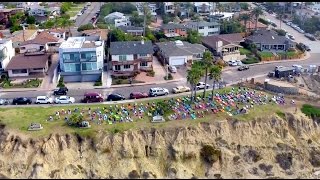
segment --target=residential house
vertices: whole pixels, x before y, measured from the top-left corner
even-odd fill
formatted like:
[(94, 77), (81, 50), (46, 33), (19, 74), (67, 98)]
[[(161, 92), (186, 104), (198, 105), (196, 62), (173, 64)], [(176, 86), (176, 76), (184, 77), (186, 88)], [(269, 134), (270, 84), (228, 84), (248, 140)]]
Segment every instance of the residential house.
[[(256, 29), (256, 22), (255, 20), (251, 20), (250, 22), (250, 20), (246, 22), (246, 25), (244, 23), (244, 21), (239, 22), (244, 26), (247, 26), (246, 27), (247, 32), (248, 31), (252, 31)], [(266, 25), (258, 21), (257, 24), (257, 30), (266, 30), (268, 29), (268, 25)]]
[(202, 44), (210, 50), (215, 56), (219, 56), (220, 57), (225, 61), (237, 60), (241, 60), (242, 58), (240, 54), (239, 48), (241, 48), (240, 43), (245, 41), (244, 40), (244, 34), (242, 33), (235, 33), (231, 34), (227, 34), (217, 35), (205, 37), (202, 40)]
[[(156, 12), (157, 8), (155, 3), (152, 3), (148, 2), (147, 5), (147, 7), (150, 13), (154, 19), (156, 18), (157, 14)], [(139, 2), (136, 3), (137, 10), (139, 15), (144, 15), (143, 8), (143, 3)]]
[(318, 16), (320, 15), (316, 12), (312, 10), (308, 9), (299, 9), (295, 10), (295, 13), (298, 18), (300, 18), (300, 20), (304, 21), (308, 18), (312, 18), (312, 16), (320, 17)]
[(14, 8), (12, 9), (0, 9), (0, 24), (5, 26), (6, 28), (9, 24), (9, 17), (16, 14), (16, 13), (20, 12), (24, 12), (24, 9), (22, 8)]
[(109, 24), (113, 24), (115, 27), (124, 26), (129, 26), (131, 25), (130, 18), (126, 16), (122, 13), (118, 12), (114, 12), (104, 17), (105, 22)]
[(175, 10), (174, 5), (174, 3), (172, 2), (163, 2), (164, 12), (166, 14), (173, 14)]
[(33, 7), (33, 6), (28, 9), (28, 14), (31, 16), (47, 16), (49, 13), (47, 9), (41, 6)]
[(102, 41), (106, 41), (107, 39), (108, 34), (108, 30), (106, 29), (93, 29), (91, 30), (85, 30), (81, 32), (82, 34), (82, 36), (90, 36), (95, 38), (96, 39), (100, 39)]
[(320, 2), (313, 2), (313, 4), (312, 5), (308, 5), (307, 7), (308, 9), (318, 13), (320, 12)]
[(10, 40), (0, 40), (0, 72), (3, 72), (7, 66), (8, 64), (15, 55), (15, 51), (12, 45), (12, 40), (8, 39)]
[(229, 21), (230, 20), (235, 16), (235, 13), (229, 12), (212, 12), (214, 13), (210, 13), (209, 17), (209, 21), (211, 22), (215, 22), (225, 20)]
[(189, 62), (193, 62), (195, 60), (201, 60), (206, 49), (203, 45), (199, 44), (192, 44), (188, 42), (177, 40), (178, 41), (173, 41), (156, 43), (158, 53), (160, 54), (160, 59), (165, 63), (171, 65), (179, 66), (180, 65), (184, 65)]
[(213, 6), (211, 2), (194, 2), (195, 10), (196, 13), (210, 13), (212, 10)]
[(20, 46), (22, 42), (34, 39), (37, 35), (37, 30), (24, 30), (19, 31), (15, 31), (10, 38), (12, 41), (14, 50), (15, 49), (19, 49)]
[(45, 75), (48, 70), (49, 55), (44, 52), (38, 52), (34, 53), (31, 53), (19, 54), (13, 57), (5, 69), (8, 73), (9, 78), (22, 77), (28, 77), (32, 76), (41, 77), (45, 76)]
[(202, 36), (209, 36), (213, 35), (220, 34), (220, 24), (216, 22), (210, 22), (202, 21), (196, 22), (192, 21), (184, 24), (186, 28), (198, 31), (198, 33)]
[(112, 75), (115, 76), (133, 76), (135, 72), (141, 71), (152, 70), (153, 56), (153, 47), (151, 41), (145, 41), (141, 40), (143, 41), (135, 41), (115, 42), (111, 42), (110, 47), (110, 52), (112, 67)]
[(134, 36), (143, 36), (143, 31), (144, 33), (143, 27), (127, 26), (119, 26), (118, 28), (125, 32), (125, 33), (130, 34)]
[(105, 46), (104, 41), (100, 41), (102, 40), (93, 36), (87, 36), (85, 37), (68, 37), (67, 41), (63, 42), (59, 48), (59, 55), (60, 75), (64, 77), (64, 82), (92, 82), (97, 80), (101, 77), (102, 78), (103, 67), (103, 63), (105, 58)]
[(58, 52), (58, 49), (63, 39), (59, 39), (50, 34), (46, 32), (41, 32), (41, 33), (37, 35), (34, 39), (26, 41), (20, 43), (20, 45), (19, 49), (20, 49), (19, 53), (34, 52), (42, 51), (49, 52)]
[(187, 29), (184, 25), (180, 24), (170, 23), (168, 24), (164, 24), (160, 27), (160, 31), (163, 32), (166, 37), (176, 37), (180, 36), (185, 37), (187, 36)]
[(245, 42), (248, 44), (255, 44), (258, 50), (263, 51), (286, 51), (290, 48), (293, 48), (295, 44), (289, 39), (284, 36), (279, 36), (275, 31), (271, 30), (258, 30), (251, 35), (246, 38)]
[(46, 31), (44, 31), (52, 35), (57, 38), (65, 40), (67, 39), (68, 30), (59, 28), (54, 28), (56, 29), (50, 29)]

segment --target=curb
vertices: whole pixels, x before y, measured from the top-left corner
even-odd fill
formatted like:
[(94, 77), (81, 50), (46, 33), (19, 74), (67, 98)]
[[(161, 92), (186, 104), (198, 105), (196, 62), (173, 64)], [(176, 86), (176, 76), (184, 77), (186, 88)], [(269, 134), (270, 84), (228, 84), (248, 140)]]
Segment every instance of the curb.
[(6, 90), (0, 89), (0, 92), (29, 92), (34, 91), (38, 91), (41, 89), (28, 89), (30, 90), (23, 88), (20, 90), (21, 89), (13, 90)]
[[(163, 84), (167, 83), (178, 82), (184, 80), (184, 78), (180, 78), (180, 79), (173, 80), (163, 81), (158, 82), (146, 83), (129, 84), (121, 85), (116, 85), (109, 87), (111, 88), (115, 88), (130, 87), (138, 86), (151, 85)], [(98, 89), (102, 89), (105, 87), (102, 87)]]

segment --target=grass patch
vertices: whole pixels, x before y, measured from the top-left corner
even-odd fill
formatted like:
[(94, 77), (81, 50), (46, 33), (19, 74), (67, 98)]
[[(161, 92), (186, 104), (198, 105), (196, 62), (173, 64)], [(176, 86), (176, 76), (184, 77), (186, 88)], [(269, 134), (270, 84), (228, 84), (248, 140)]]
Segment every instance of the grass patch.
[(285, 119), (285, 113), (281, 112), (283, 111), (278, 110), (277, 112), (276, 110), (276, 113), (280, 118)]
[(244, 48), (240, 48), (239, 50), (241, 55), (248, 55), (246, 56), (252, 55), (252, 52), (249, 50)]
[(42, 82), (42, 79), (29, 79), (21, 83), (15, 84), (11, 83), (11, 80), (7, 79), (8, 80), (4, 80), (0, 85), (1, 87), (6, 89), (13, 88), (36, 88), (40, 86)]
[[(114, 79), (116, 80), (112, 81), (112, 85), (129, 84), (130, 84), (130, 80), (128, 79)], [(132, 83), (132, 84), (141, 83), (146, 83), (143, 81), (134, 80), (133, 78)]]
[[(14, 107), (0, 108), (0, 123), (5, 124), (8, 128), (20, 131), (33, 137), (43, 137), (53, 133), (68, 134), (78, 134), (84, 137), (94, 137), (99, 132), (107, 131), (115, 134), (124, 132), (130, 129), (151, 128), (149, 127), (158, 128), (162, 128), (182, 126), (193, 126), (203, 122), (208, 122), (225, 119), (229, 116), (226, 113), (210, 114), (202, 118), (198, 118), (194, 120), (176, 121), (168, 121), (164, 123), (150, 123), (151, 118), (145, 115), (140, 119), (135, 116), (130, 116), (133, 118), (133, 122), (121, 123), (117, 123), (110, 125), (106, 122), (104, 122), (100, 125), (90, 121), (89, 118), (84, 118), (91, 123), (91, 128), (84, 129), (68, 126), (65, 122), (63, 116), (59, 119), (49, 122), (48, 119), (50, 115), (55, 117), (55, 112), (58, 111), (78, 108), (81, 110), (83, 109), (87, 111), (89, 107), (93, 110), (98, 108), (102, 109), (104, 107), (110, 108), (110, 105), (96, 104), (83, 104), (79, 105), (53, 106), (33, 107)], [(250, 109), (248, 114), (233, 116), (237, 119), (242, 120), (252, 120), (256, 117), (260, 117), (264, 114), (273, 114), (278, 110), (278, 106), (272, 105), (267, 105), (257, 106), (252, 109)], [(159, 99), (137, 100), (137, 104), (144, 103), (155, 103), (166, 100), (172, 99), (172, 97), (166, 97)], [(42, 123), (43, 129), (39, 131), (26, 131), (32, 122)], [(229, 87), (213, 91), (216, 93), (225, 93), (230, 91), (232, 87)], [(128, 105), (128, 103), (123, 103), (119, 102), (117, 106), (124, 105)], [(206, 95), (211, 95), (211, 91), (207, 91)], [(183, 97), (183, 95), (174, 97), (174, 99)], [(198, 92), (199, 96), (202, 93)]]
[(298, 56), (299, 54), (299, 52), (295, 52), (291, 51), (292, 52), (282, 52), (276, 53), (283, 58), (290, 58), (288, 59), (293, 58), (294, 58)]
[(320, 116), (320, 107), (313, 106), (309, 104), (304, 104), (301, 109), (302, 112), (307, 116), (313, 118), (319, 118)]
[(270, 52), (258, 52), (258, 55), (262, 58), (270, 58), (275, 56)]
[(251, 64), (258, 63), (261, 61), (257, 58), (255, 57), (251, 57), (249, 58), (244, 59), (246, 60), (242, 60), (242, 63), (245, 64)]

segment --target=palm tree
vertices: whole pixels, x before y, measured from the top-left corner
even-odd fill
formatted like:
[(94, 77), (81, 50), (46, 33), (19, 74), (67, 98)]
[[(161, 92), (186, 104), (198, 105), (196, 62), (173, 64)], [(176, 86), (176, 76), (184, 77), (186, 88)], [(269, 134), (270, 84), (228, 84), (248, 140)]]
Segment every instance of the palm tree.
[(264, 14), (263, 13), (263, 12), (261, 8), (260, 7), (256, 7), (252, 10), (252, 14), (255, 18), (255, 28), (257, 31), (257, 27), (259, 16)]
[[(193, 101), (193, 100), (196, 96), (196, 89), (195, 87), (196, 85), (200, 80), (202, 76), (202, 73), (200, 69), (195, 68), (191, 68), (191, 69), (187, 71), (187, 80), (191, 85), (191, 101)], [(194, 97), (193, 94), (193, 90), (194, 92)]]
[(247, 23), (250, 19), (251, 18), (249, 14), (241, 14), (239, 19), (243, 21), (244, 21), (245, 31), (247, 34)]
[[(207, 84), (208, 72), (208, 71), (213, 65), (213, 60), (212, 55), (210, 51), (206, 51), (203, 53), (203, 57), (202, 64), (205, 71), (204, 73), (205, 77), (205, 85)], [(205, 86), (204, 91), (202, 97), (205, 98), (206, 91), (206, 87)]]
[(62, 18), (60, 22), (60, 26), (64, 28), (68, 28), (69, 33), (69, 37), (73, 36), (72, 35), (70, 27), (71, 26), (73, 25), (73, 22), (70, 20), (66, 18)]
[(212, 97), (213, 98), (214, 87), (215, 87), (216, 82), (219, 82), (221, 78), (222, 71), (222, 67), (218, 65), (214, 65), (210, 68), (209, 73), (210, 71), (210, 79), (213, 79), (213, 83), (212, 94), (211, 93)]

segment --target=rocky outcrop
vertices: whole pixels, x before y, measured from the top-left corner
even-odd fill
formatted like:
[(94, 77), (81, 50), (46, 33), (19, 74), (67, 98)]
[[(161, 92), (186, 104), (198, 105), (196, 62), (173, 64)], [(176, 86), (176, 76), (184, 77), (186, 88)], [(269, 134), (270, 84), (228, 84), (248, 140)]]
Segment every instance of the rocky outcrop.
[[(319, 128), (317, 123), (302, 115), (286, 114), (286, 120), (275, 116), (268, 119), (256, 119), (245, 122), (233, 120), (215, 121), (208, 123), (200, 123), (196, 126), (175, 128), (127, 131), (123, 133), (110, 134), (101, 132), (94, 138), (84, 138), (77, 135), (69, 135), (53, 134), (46, 138), (36, 139), (15, 135), (1, 125), (0, 130), (0, 176), (10, 178), (144, 178), (148, 179), (163, 178), (212, 178), (216, 179), (225, 178), (310, 178), (316, 176), (320, 166), (319, 145)], [(213, 146), (219, 153), (219, 157), (210, 163), (204, 160), (201, 150), (205, 146)]]

